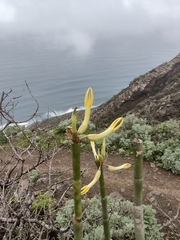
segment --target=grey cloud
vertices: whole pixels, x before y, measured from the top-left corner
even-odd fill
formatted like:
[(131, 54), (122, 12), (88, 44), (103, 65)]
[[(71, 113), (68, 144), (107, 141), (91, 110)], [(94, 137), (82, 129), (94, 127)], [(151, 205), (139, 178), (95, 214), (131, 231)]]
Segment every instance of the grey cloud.
[(34, 41), (38, 41), (47, 43), (47, 45), (50, 43), (57, 47), (63, 49), (70, 46), (74, 48), (78, 54), (85, 54), (92, 50), (93, 45), (98, 38), (103, 38), (113, 36), (122, 36), (127, 35), (134, 36), (147, 35), (152, 33), (156, 33), (161, 35), (169, 41), (176, 39), (180, 40), (179, 26), (180, 18), (180, 2), (177, 0), (167, 1), (169, 0), (135, 0), (86, 0), (88, 1), (80, 0), (51, 0), (28, 0), (24, 1), (18, 0), (3, 0), (0, 4), (0, 28), (1, 34), (0, 39), (2, 38), (11, 36), (16, 37), (21, 37), (25, 35), (34, 36)]

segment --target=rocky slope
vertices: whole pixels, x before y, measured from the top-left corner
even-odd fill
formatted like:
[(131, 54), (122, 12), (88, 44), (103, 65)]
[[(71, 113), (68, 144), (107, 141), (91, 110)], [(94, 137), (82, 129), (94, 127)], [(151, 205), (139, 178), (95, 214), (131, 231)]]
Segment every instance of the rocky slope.
[[(129, 113), (133, 113), (140, 117), (146, 118), (150, 124), (154, 124), (160, 122), (165, 121), (171, 118), (180, 119), (180, 54), (167, 63), (164, 63), (148, 72), (147, 73), (136, 78), (130, 83), (128, 87), (113, 97), (107, 102), (92, 110), (91, 121), (95, 123), (97, 127), (105, 127), (109, 125), (114, 119), (120, 116), (124, 116)], [(55, 118), (46, 119), (40, 122), (33, 123), (30, 127), (30, 129), (34, 129), (38, 127), (42, 129), (45, 128), (50, 128), (57, 125), (62, 121), (66, 119), (71, 117), (71, 114), (66, 114), (66, 115), (54, 117)], [(81, 111), (77, 114), (79, 115), (78, 119), (82, 119), (85, 111)]]
[(112, 122), (115, 118), (120, 116), (124, 116), (128, 113), (134, 113), (140, 117), (147, 118), (148, 122), (152, 124), (170, 119), (171, 118), (180, 118), (180, 108), (179, 110), (180, 102), (180, 54), (167, 63), (164, 63), (148, 72), (144, 75), (139, 76), (132, 81), (126, 89), (124, 89), (105, 103), (101, 105), (92, 111), (91, 120), (99, 126), (103, 124), (105, 126)]

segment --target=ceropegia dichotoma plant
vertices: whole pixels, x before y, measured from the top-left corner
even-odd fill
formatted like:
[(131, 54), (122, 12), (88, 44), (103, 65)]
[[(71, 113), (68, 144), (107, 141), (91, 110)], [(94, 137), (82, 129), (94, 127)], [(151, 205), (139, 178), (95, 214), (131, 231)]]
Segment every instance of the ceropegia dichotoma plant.
[(91, 187), (97, 182), (99, 181), (100, 186), (100, 190), (102, 209), (103, 222), (104, 232), (104, 238), (105, 240), (109, 240), (110, 238), (109, 218), (108, 216), (107, 201), (106, 190), (105, 186), (104, 175), (103, 166), (105, 166), (107, 167), (109, 171), (114, 171), (122, 169), (126, 169), (130, 167), (132, 165), (128, 163), (126, 163), (117, 167), (112, 166), (105, 163), (106, 155), (105, 147), (106, 148), (105, 138), (103, 138), (102, 146), (100, 152), (99, 149), (97, 154), (95, 147), (95, 143), (92, 141), (91, 140), (91, 145), (94, 156), (96, 167), (97, 165), (97, 171), (93, 180), (87, 185), (81, 188), (81, 194), (83, 195), (88, 192)]
[[(73, 110), (71, 119), (72, 121), (72, 126), (68, 126), (66, 132), (67, 137), (72, 140), (72, 154), (73, 176), (73, 181), (74, 203), (74, 214), (73, 218), (74, 238), (75, 240), (79, 240), (83, 239), (82, 213), (81, 195), (86, 194), (93, 185), (98, 181), (100, 182), (100, 190), (102, 202), (103, 225), (104, 227), (104, 239), (109, 240), (110, 238), (109, 221), (107, 207), (107, 203), (105, 187), (103, 172), (103, 166), (105, 165), (111, 171), (119, 170), (125, 168), (129, 168), (131, 165), (127, 163), (121, 166), (115, 167), (108, 165), (104, 164), (106, 156), (105, 147), (105, 137), (119, 129), (123, 122), (123, 118), (118, 118), (104, 131), (98, 134), (81, 135), (85, 133), (89, 122), (91, 109), (94, 99), (94, 94), (92, 88), (88, 88), (85, 94), (84, 101), (85, 110), (84, 119), (82, 123), (77, 130), (77, 115), (76, 108)], [(97, 167), (97, 171), (93, 180), (87, 185), (81, 188), (81, 183), (80, 160), (80, 142), (81, 138), (86, 138), (90, 140), (92, 149), (94, 155), (95, 161)], [(97, 154), (95, 147), (95, 141), (99, 140), (103, 139), (102, 149)]]
[(143, 143), (141, 139), (134, 139), (133, 143), (134, 147), (134, 220), (135, 232), (135, 236), (136, 240), (143, 240), (145, 239), (144, 228), (143, 211), (142, 200), (143, 177)]
[(73, 220), (74, 238), (75, 240), (79, 240), (83, 239), (82, 213), (81, 194), (81, 182), (80, 161), (80, 134), (84, 133), (88, 125), (89, 120), (90, 116), (90, 110), (93, 103), (94, 97), (93, 91), (92, 88), (88, 88), (87, 90), (84, 98), (85, 114), (84, 120), (78, 130), (77, 129), (77, 115), (76, 108), (73, 110), (71, 118), (72, 122), (72, 126), (67, 127), (66, 132), (67, 138), (72, 140), (72, 155), (73, 177), (73, 183), (74, 203), (74, 213)]

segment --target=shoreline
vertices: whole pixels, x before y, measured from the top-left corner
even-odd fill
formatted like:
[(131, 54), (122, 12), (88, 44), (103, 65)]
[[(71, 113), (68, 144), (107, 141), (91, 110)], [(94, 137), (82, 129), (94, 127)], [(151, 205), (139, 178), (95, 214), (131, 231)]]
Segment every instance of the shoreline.
[[(58, 116), (51, 117), (44, 119), (40, 120), (30, 124), (31, 125), (27, 126), (27, 129), (33, 131), (37, 129), (38, 128), (42, 129), (43, 130), (51, 129), (52, 128), (56, 126), (58, 126), (59, 123), (67, 119), (70, 119), (71, 117), (72, 112), (71, 112)], [(78, 120), (79, 120), (83, 119), (84, 115), (84, 110), (78, 110), (77, 112)]]

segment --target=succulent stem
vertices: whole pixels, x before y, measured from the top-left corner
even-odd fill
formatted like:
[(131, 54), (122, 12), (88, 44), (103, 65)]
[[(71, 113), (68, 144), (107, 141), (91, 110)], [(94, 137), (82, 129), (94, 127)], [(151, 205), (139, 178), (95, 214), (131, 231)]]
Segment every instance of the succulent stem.
[(77, 133), (76, 126), (76, 120), (77, 122), (76, 114), (76, 110), (74, 110), (74, 111), (72, 114), (72, 134), (73, 138), (72, 139), (72, 156), (73, 176), (73, 182), (74, 202), (74, 214), (73, 219), (74, 235), (74, 239), (77, 240), (82, 240), (83, 238), (83, 234), (82, 217), (82, 213), (81, 194), (81, 181), (80, 162), (80, 146)]
[(134, 139), (133, 143), (134, 147), (134, 214), (135, 232), (135, 236), (136, 240), (143, 240), (145, 239), (144, 230), (143, 211), (142, 201), (142, 197), (143, 177), (143, 143), (141, 139)]

